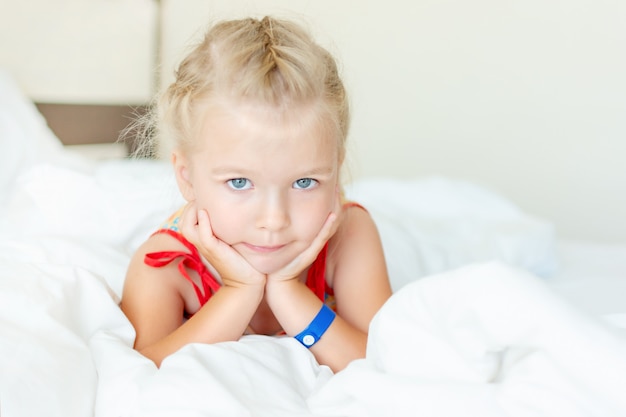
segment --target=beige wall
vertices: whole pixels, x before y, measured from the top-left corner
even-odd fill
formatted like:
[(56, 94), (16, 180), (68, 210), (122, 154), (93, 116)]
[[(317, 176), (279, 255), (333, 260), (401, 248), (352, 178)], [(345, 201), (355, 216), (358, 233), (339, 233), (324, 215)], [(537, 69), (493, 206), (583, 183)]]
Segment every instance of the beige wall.
[(8, 68), (24, 90), (35, 100), (48, 102), (137, 104), (146, 102), (152, 94), (154, 55), (155, 2), (147, 0), (0, 0), (0, 66)]
[[(526, 211), (554, 222), (561, 237), (626, 242), (626, 170), (623, 163), (626, 149), (626, 2), (614, 0), (509, 0), (334, 1), (262, 0), (250, 1), (164, 0), (163, 79), (167, 82), (189, 39), (209, 20), (253, 14), (270, 13), (299, 19), (308, 23), (313, 31), (340, 59), (353, 102), (351, 176), (392, 175), (403, 178), (435, 174), (475, 181), (507, 196)], [(31, 82), (33, 95), (64, 95), (66, 81), (62, 74), (67, 70), (90, 86), (95, 78), (89, 71), (73, 71), (72, 65), (84, 66), (80, 58), (58, 63), (57, 77)], [(48, 53), (20, 51), (30, 57), (23, 65), (25, 82), (42, 74), (39, 64), (54, 61)], [(111, 99), (111, 95), (141, 97), (146, 87), (137, 78), (114, 92), (100, 91), (85, 98)], [(132, 43), (117, 43), (123, 61), (136, 61), (138, 71), (146, 72), (146, 59)], [(83, 4), (106, 4), (113, 8), (147, 3), (141, 1), (83, 0)], [(0, 0), (1, 9), (21, 9), (23, 3)], [(100, 49), (106, 49), (110, 39), (103, 37), (94, 40)], [(85, 24), (75, 22), (78, 32), (87, 32)], [(34, 24), (30, 33), (47, 36)], [(38, 43), (31, 39), (25, 49), (33, 49)], [(9, 60), (26, 59), (16, 52)], [(8, 43), (3, 39), (0, 47), (3, 52)]]
[(324, 43), (340, 57), (352, 96), (354, 115), (351, 137), (353, 155), (352, 176), (389, 175), (408, 177), (436, 174), (472, 180), (504, 194), (527, 211), (554, 222), (560, 236), (626, 242), (626, 3), (612, 0), (534, 0), (498, 1), (489, 0), (355, 1), (165, 1), (166, 5), (165, 69), (173, 67), (190, 36), (209, 19), (269, 13), (305, 20)]

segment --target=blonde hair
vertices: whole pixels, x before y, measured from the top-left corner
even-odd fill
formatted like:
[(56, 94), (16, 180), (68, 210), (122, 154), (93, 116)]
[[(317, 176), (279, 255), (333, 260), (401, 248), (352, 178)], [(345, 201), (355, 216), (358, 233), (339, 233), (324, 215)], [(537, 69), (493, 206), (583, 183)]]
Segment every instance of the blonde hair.
[(147, 118), (148, 122), (143, 131), (149, 133), (148, 142), (138, 147), (139, 152), (154, 148), (155, 135), (159, 140), (174, 143), (176, 147), (184, 150), (192, 146), (199, 117), (204, 109), (204, 105), (210, 98), (220, 96), (254, 101), (286, 109), (291, 108), (294, 104), (321, 103), (323, 111), (321, 117), (327, 117), (337, 138), (340, 160), (344, 157), (349, 124), (349, 106), (346, 91), (340, 78), (335, 60), (327, 50), (318, 45), (304, 29), (295, 23), (270, 17), (259, 19), (252, 18), (219, 22), (211, 27), (202, 40), (183, 60), (175, 73), (175, 80), (161, 95)]

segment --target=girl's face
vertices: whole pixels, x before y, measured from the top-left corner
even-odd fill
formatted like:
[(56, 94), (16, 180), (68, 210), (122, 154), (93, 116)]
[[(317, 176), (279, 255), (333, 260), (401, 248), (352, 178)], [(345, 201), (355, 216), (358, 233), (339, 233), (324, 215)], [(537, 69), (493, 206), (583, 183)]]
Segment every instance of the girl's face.
[(268, 274), (283, 267), (308, 247), (335, 206), (338, 195), (338, 173), (340, 163), (336, 139), (320, 121), (319, 112), (315, 106), (300, 106), (282, 112), (270, 106), (250, 103), (235, 103), (224, 100), (210, 105), (206, 112), (199, 134), (198, 146), (185, 158), (180, 155), (175, 156), (176, 171), (184, 197), (190, 201), (195, 200), (199, 209), (207, 209), (215, 236), (230, 245), (260, 272)]

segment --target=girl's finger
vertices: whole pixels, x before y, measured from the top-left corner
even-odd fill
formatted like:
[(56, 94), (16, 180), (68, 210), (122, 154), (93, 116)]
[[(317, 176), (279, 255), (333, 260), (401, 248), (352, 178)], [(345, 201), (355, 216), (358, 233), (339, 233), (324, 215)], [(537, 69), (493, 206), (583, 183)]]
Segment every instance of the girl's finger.
[(198, 222), (196, 209), (194, 203), (188, 203), (183, 210), (181, 217), (181, 231), (185, 237), (193, 243), (196, 239), (197, 232), (196, 230), (196, 226)]
[(214, 243), (214, 236), (212, 230), (210, 219), (207, 211), (203, 209), (198, 211), (197, 212), (197, 220), (199, 236), (201, 243), (206, 246), (209, 246)]
[[(315, 257), (330, 238), (331, 238), (335, 231), (335, 227), (334, 227), (337, 222), (338, 214), (332, 211), (327, 218), (322, 228), (311, 244), (309, 248), (310, 249), (315, 252)], [(309, 250), (307, 249), (305, 252)]]
[(326, 243), (332, 236), (335, 230), (334, 226), (338, 217), (336, 213), (331, 212), (317, 235), (306, 249), (286, 266), (283, 269), (279, 274), (283, 279), (292, 277), (300, 273), (305, 268), (314, 261)]
[(338, 186), (336, 189), (335, 200), (334, 211), (338, 216), (341, 211), (342, 209), (342, 201), (341, 192)]

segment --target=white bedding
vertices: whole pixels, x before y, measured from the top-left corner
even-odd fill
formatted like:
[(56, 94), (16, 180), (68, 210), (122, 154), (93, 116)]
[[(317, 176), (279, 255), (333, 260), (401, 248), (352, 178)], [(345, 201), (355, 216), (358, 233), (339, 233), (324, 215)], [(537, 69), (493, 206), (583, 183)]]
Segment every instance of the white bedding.
[(561, 265), (557, 272), (547, 282), (561, 295), (569, 301), (587, 312), (605, 319), (626, 330), (626, 244), (612, 244), (565, 240), (558, 240), (556, 247), (557, 258)]
[[(180, 201), (169, 168), (164, 163), (144, 161), (89, 161), (63, 151), (43, 126), (38, 132), (7, 128), (13, 105), (3, 105), (0, 131), (13, 133), (0, 136), (2, 148), (28, 155), (27, 150), (43, 144), (53, 150), (23, 164), (1, 165), (0, 242), (0, 416), (29, 416), (245, 416), (599, 416), (626, 416), (626, 338), (615, 322), (602, 319), (626, 311), (615, 292), (626, 279), (615, 262), (613, 271), (599, 269), (596, 282), (592, 258), (585, 272), (570, 269), (572, 259), (609, 252), (562, 245), (548, 223), (531, 217), (494, 193), (479, 186), (441, 177), (399, 182), (385, 178), (357, 182), (347, 193), (366, 205), (379, 225), (395, 293), (376, 317), (370, 329), (367, 357), (334, 376), (327, 367), (319, 366), (307, 350), (290, 338), (247, 336), (239, 342), (187, 346), (164, 361), (160, 370), (132, 349), (133, 329), (118, 307), (126, 266), (133, 250)], [(0, 94), (0, 100), (19, 99), (25, 126), (41, 122), (34, 108), (14, 88), (11, 94)], [(610, 310), (596, 308), (611, 296), (616, 297)], [(625, 259), (621, 247), (616, 247), (615, 259)], [(0, 87), (11, 82), (0, 74)], [(594, 306), (581, 301), (593, 296)]]

